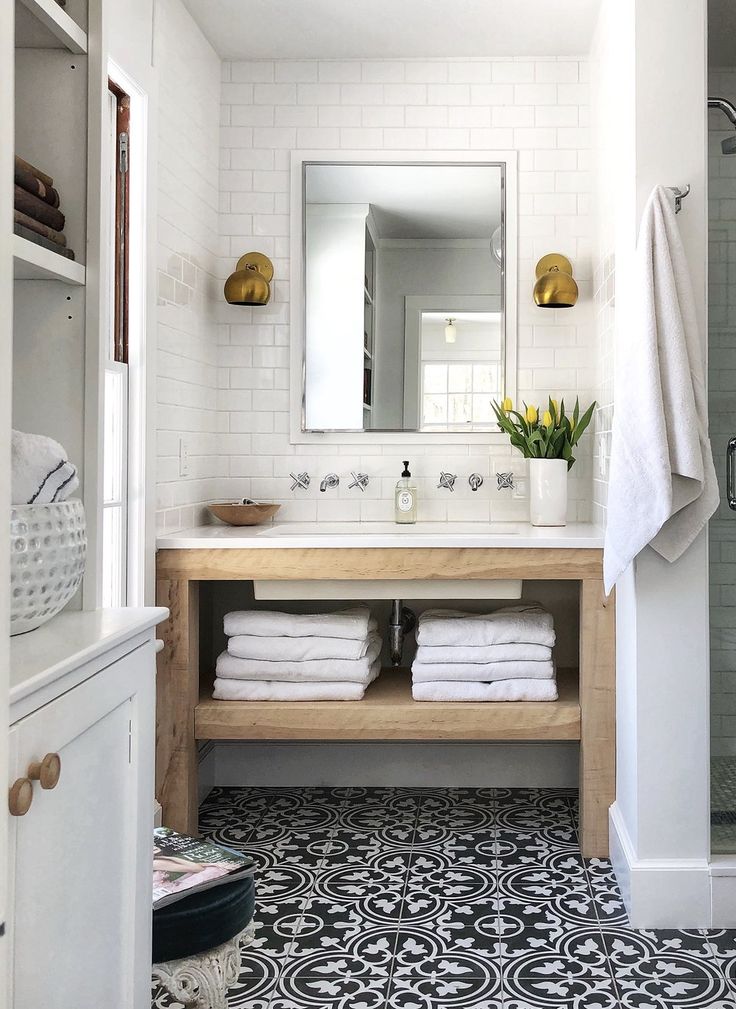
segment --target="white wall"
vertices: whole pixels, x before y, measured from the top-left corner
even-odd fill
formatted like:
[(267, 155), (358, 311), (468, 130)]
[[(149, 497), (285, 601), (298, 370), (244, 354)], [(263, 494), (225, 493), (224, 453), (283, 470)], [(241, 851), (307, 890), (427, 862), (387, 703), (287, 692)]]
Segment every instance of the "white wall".
[[(158, 364), (157, 387), (157, 516), (160, 529), (180, 528), (201, 523), (205, 511), (202, 502), (218, 497), (217, 478), (226, 471), (228, 461), (218, 453), (217, 373), (218, 357), (215, 305), (222, 300), (222, 286), (217, 276), (221, 251), (218, 226), (218, 134), (221, 62), (179, 0), (156, 0), (154, 59), (160, 84), (158, 126), (158, 191), (157, 294)], [(180, 476), (180, 438), (188, 444), (190, 473)]]
[[(289, 167), (291, 149), (349, 150), (512, 149), (519, 150), (519, 393), (534, 402), (550, 394), (591, 398), (596, 388), (592, 285), (592, 240), (588, 58), (530, 60), (292, 61), (227, 62), (223, 65), (220, 230), (226, 245), (218, 270), (223, 281), (239, 255), (253, 247), (272, 257), (276, 271), (272, 304), (261, 310), (220, 305), (219, 449), (224, 467), (217, 491), (228, 497), (250, 496), (282, 502), (281, 520), (391, 520), (393, 489), (408, 450), (372, 444), (370, 435), (359, 445), (291, 445), (289, 438)], [(466, 480), (473, 470), (490, 477), (498, 469), (524, 470), (507, 446), (474, 446), (459, 440), (451, 446), (434, 444), (429, 440), (409, 452), (419, 485), (419, 519), (524, 519), (529, 504), (492, 488), (490, 479), (481, 492), (471, 495)], [(531, 300), (536, 259), (553, 250), (572, 259), (582, 295), (576, 308), (568, 311), (537, 310)], [(570, 480), (570, 518), (587, 519), (590, 513), (592, 437)], [(351, 469), (361, 469), (372, 477), (367, 493), (349, 492), (344, 478), (337, 492), (319, 494), (319, 478), (333, 470), (345, 477)], [(461, 476), (455, 495), (437, 489), (439, 468), (452, 468)], [(289, 490), (291, 469), (307, 469), (314, 479), (308, 492)]]
[[(677, 564), (670, 565), (646, 549), (617, 589), (617, 799), (612, 815), (615, 865), (636, 927), (698, 927), (710, 923), (708, 764), (708, 658), (707, 561), (704, 535)], [(625, 115), (619, 122), (616, 140), (625, 162), (635, 170), (618, 174), (616, 229), (616, 332), (637, 323), (632, 308), (631, 266), (639, 219), (653, 186), (692, 184), (692, 192), (678, 218), (692, 274), (698, 320), (704, 333), (706, 244), (705, 73), (706, 1), (698, 0), (671, 17), (671, 6), (662, 0), (620, 1), (606, 5), (615, 31), (604, 43), (607, 52), (635, 54), (633, 69), (624, 62), (617, 69), (619, 90), (627, 114), (630, 95), (635, 94), (633, 141)]]

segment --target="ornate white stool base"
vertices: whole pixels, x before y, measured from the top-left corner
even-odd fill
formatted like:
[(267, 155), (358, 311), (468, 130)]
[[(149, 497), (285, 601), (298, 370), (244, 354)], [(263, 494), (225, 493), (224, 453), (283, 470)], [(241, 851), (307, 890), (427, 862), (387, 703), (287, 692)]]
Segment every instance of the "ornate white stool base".
[(255, 925), (252, 921), (241, 933), (222, 945), (194, 956), (152, 965), (153, 983), (161, 985), (166, 992), (189, 1009), (227, 1009), (227, 994), (230, 987), (238, 978), (241, 964), (241, 949), (253, 941)]

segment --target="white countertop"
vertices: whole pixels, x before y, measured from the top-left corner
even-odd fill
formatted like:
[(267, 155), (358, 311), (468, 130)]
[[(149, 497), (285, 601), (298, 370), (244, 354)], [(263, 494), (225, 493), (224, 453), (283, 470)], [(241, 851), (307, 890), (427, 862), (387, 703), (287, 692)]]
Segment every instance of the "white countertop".
[(11, 638), (10, 650), (10, 705), (14, 704), (142, 632), (149, 630), (167, 617), (168, 611), (162, 607), (103, 609), (92, 611), (64, 611), (40, 628)]
[(403, 526), (392, 523), (291, 523), (286, 522), (252, 527), (233, 527), (220, 524), (203, 526), (158, 536), (157, 549), (217, 549), (378, 548), (413, 547), (418, 548), (460, 547), (471, 548), (556, 548), (603, 549), (603, 529), (592, 524), (570, 524), (564, 527), (536, 527), (523, 523), (460, 523), (426, 522)]

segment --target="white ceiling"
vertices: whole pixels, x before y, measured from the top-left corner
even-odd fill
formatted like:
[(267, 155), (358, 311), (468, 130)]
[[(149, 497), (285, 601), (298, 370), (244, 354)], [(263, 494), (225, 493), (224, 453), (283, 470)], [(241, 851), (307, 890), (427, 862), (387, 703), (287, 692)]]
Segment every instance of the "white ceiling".
[(388, 239), (489, 238), (500, 222), (501, 192), (500, 168), (494, 166), (370, 165), (350, 165), (308, 164), (306, 170), (306, 201), (313, 204), (370, 204), (380, 237)]
[(313, 59), (530, 56), (578, 55), (588, 53), (600, 0), (455, 0), (451, 4), (444, 0), (183, 0), (218, 53), (224, 58)]
[(736, 66), (736, 0), (709, 0), (708, 7), (708, 19), (709, 23), (708, 42), (709, 49), (708, 60), (710, 67), (731, 67)]

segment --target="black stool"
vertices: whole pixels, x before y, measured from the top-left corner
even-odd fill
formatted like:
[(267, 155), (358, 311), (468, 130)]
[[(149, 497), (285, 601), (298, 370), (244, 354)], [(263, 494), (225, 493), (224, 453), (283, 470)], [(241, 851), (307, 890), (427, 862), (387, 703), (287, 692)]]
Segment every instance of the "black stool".
[(172, 903), (153, 912), (153, 980), (189, 1009), (227, 1009), (227, 991), (239, 976), (242, 947), (252, 941), (255, 898), (254, 880), (249, 877), (230, 883), (225, 883)]

